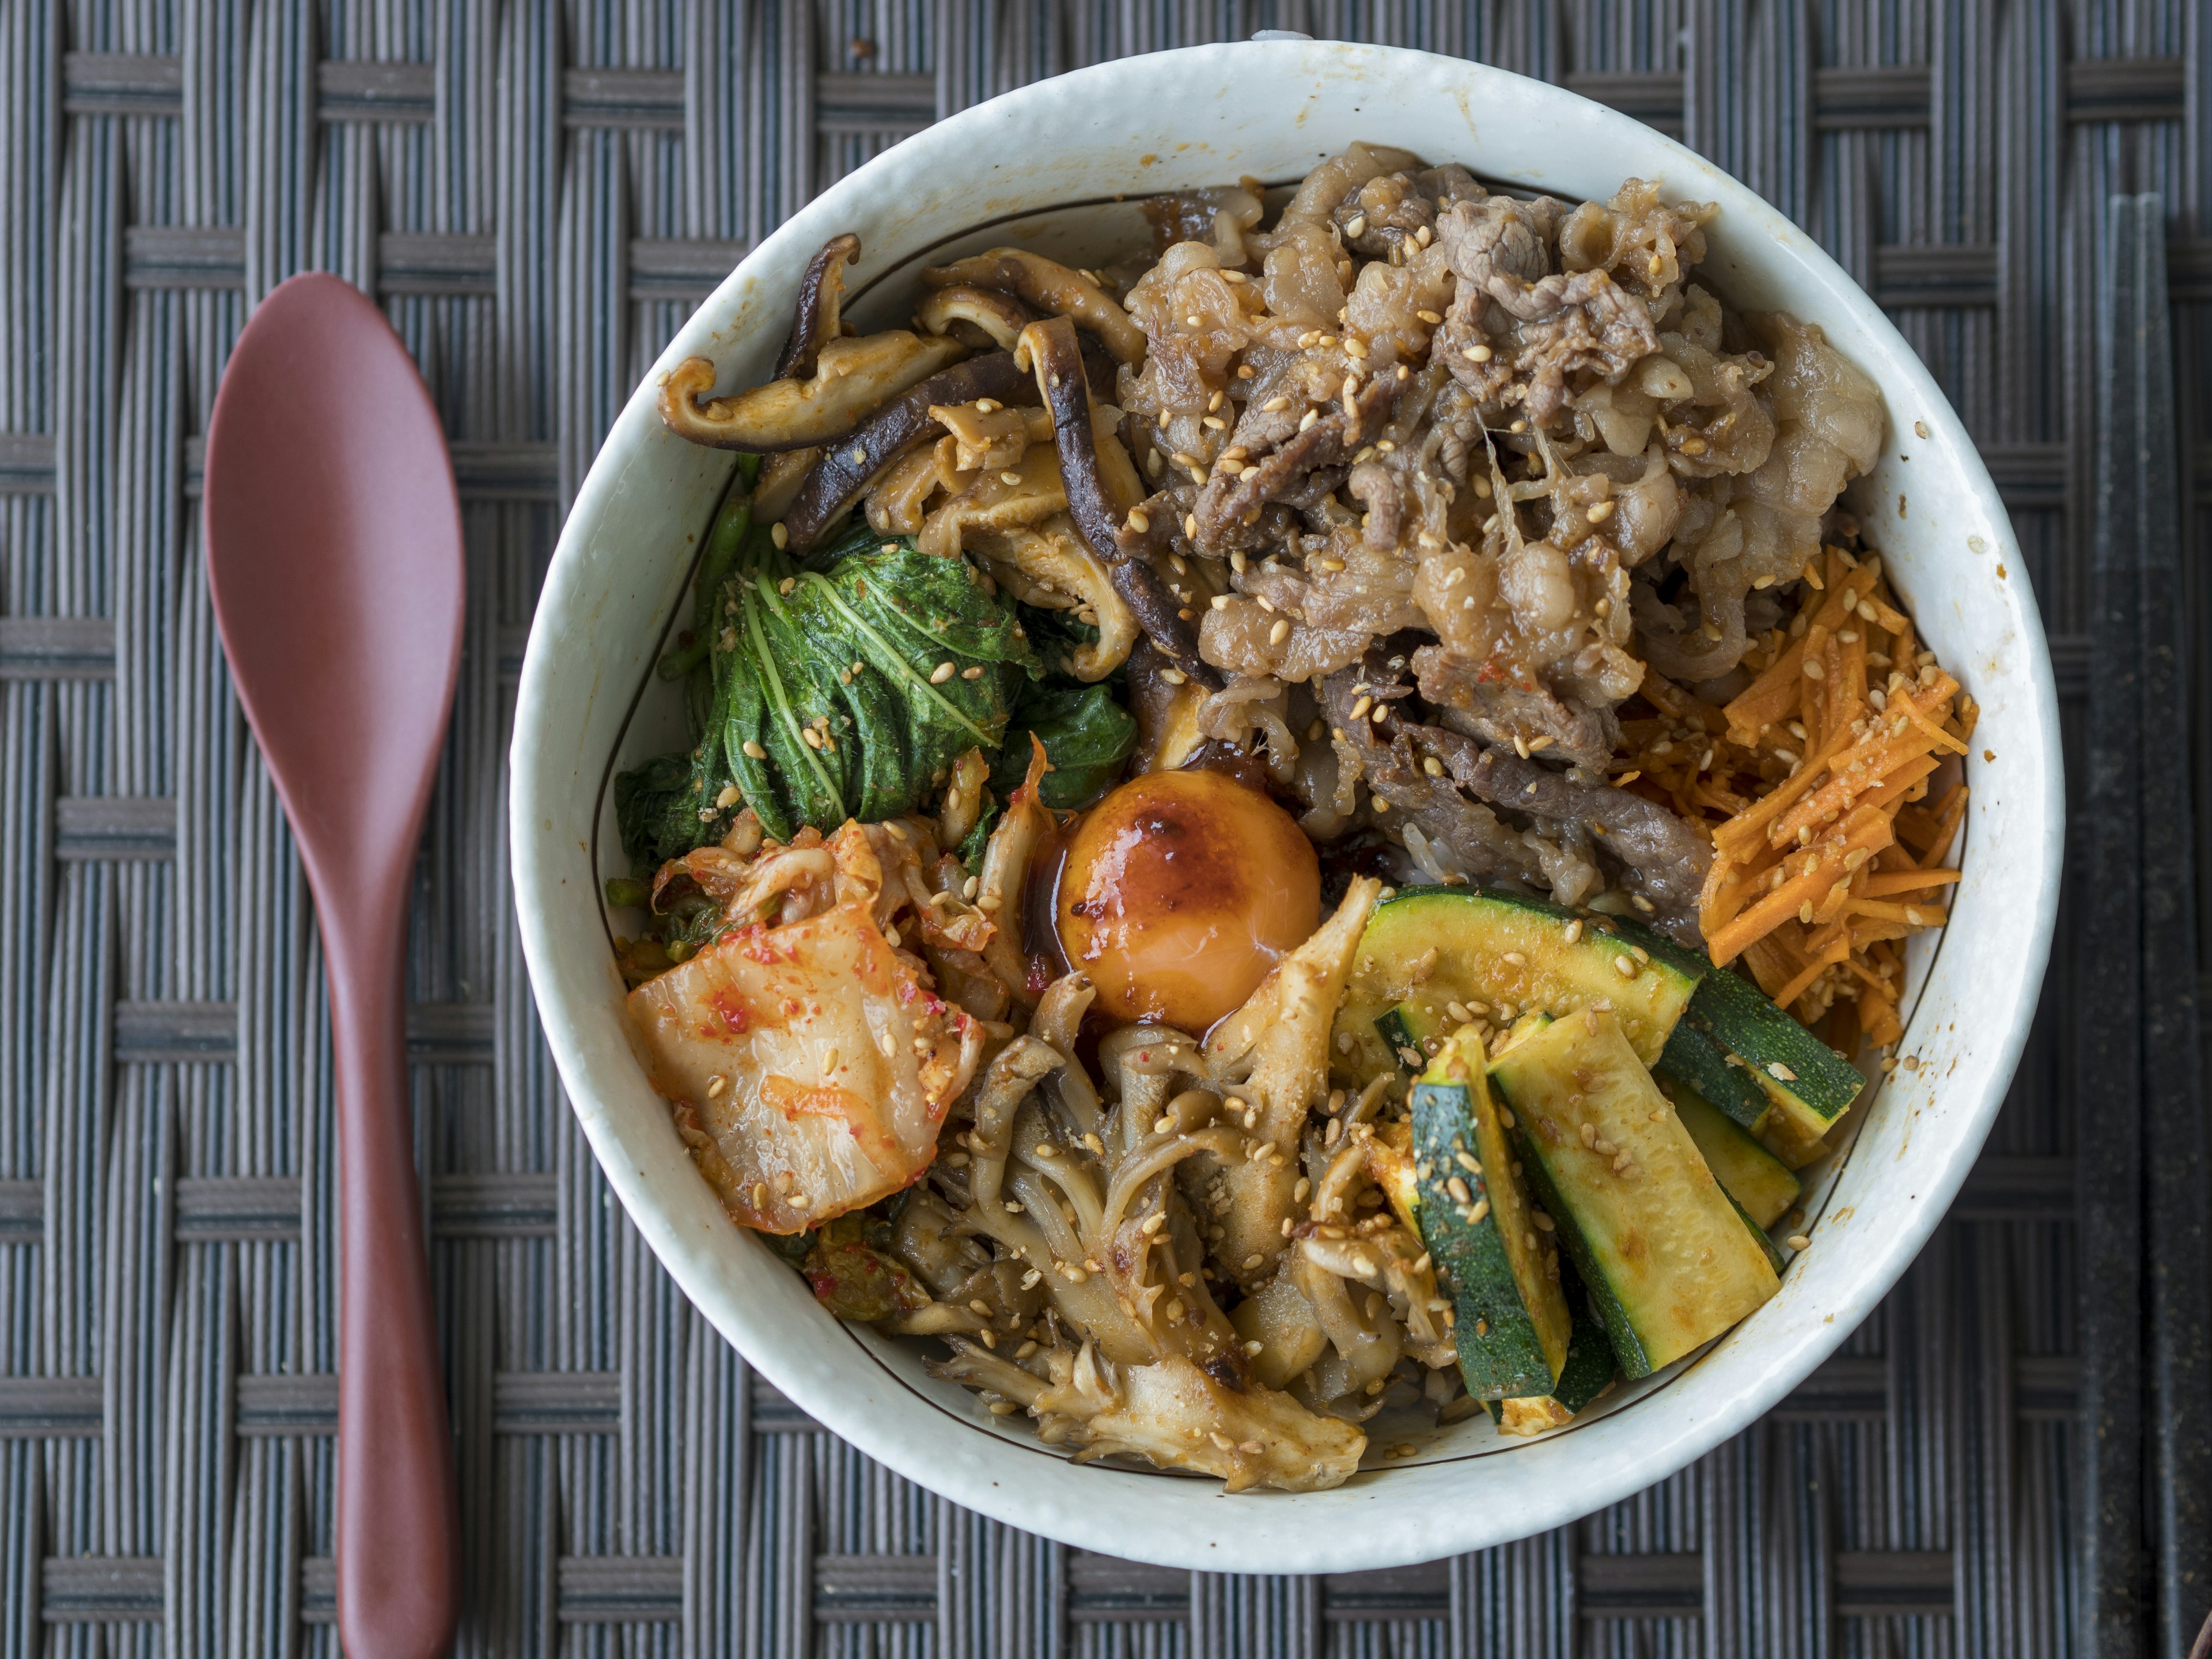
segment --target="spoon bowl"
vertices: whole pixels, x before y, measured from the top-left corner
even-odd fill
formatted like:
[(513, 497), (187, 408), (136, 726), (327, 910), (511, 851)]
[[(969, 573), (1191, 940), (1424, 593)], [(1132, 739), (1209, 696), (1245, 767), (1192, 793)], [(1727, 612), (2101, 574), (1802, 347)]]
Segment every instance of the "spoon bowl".
[(443, 1379), (429, 1291), (405, 1065), (401, 975), (411, 873), (457, 679), (463, 617), (464, 551), (455, 487), (437, 413), (406, 349), (374, 304), (339, 278), (316, 273), (284, 282), (258, 307), (228, 361), (209, 429), (204, 504), (211, 599), (237, 692), (291, 824), (314, 899), (328, 973), (335, 1060), (340, 1200), (340, 1343), (337, 1566), (341, 1642), (358, 1659), (427, 1659), (449, 1645), (456, 1617), (453, 1479)]

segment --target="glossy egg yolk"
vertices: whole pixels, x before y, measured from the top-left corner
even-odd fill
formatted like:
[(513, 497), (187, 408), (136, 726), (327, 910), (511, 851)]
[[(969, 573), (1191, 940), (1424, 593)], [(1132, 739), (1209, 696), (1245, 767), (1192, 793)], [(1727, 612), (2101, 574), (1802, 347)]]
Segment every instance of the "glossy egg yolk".
[(1264, 795), (1220, 772), (1189, 770), (1148, 774), (1120, 787), (1085, 816), (1074, 833), (1058, 886), (1055, 925), (1070, 967), (1087, 974), (1097, 987), (1097, 1008), (1111, 1019), (1162, 1021), (1198, 1035), (1243, 1004), (1279, 959), (1310, 937), (1320, 920), (1319, 872), (1315, 849), (1288, 814)]

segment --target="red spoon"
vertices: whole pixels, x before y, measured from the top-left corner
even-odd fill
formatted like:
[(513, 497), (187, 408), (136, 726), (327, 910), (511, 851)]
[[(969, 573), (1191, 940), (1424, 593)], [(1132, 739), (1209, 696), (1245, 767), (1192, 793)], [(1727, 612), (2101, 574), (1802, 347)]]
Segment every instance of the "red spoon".
[(448, 1421), (416, 1177), (404, 1029), (402, 968), (410, 878), (456, 682), (463, 622), (464, 551), (455, 485), (438, 417), (409, 353), (374, 304), (339, 278), (317, 273), (288, 280), (260, 302), (225, 367), (205, 449), (204, 520), (211, 599), (238, 694), (289, 819), (312, 890), (325, 954), (337, 1081), (340, 1307), (337, 1570), (341, 1644), (355, 1659), (428, 1659), (450, 1645), (457, 1614), (454, 1487)]

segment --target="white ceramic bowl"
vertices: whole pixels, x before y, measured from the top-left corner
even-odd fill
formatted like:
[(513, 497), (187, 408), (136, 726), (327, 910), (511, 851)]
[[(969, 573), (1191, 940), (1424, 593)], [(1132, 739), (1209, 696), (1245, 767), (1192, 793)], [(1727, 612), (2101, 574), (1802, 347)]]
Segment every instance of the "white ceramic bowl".
[[(1651, 130), (1555, 88), (1472, 64), (1404, 51), (1297, 41), (1197, 48), (1110, 63), (1012, 94), (938, 124), (837, 183), (763, 243), (687, 323), (617, 421), (574, 504), (545, 583), (521, 679), (513, 751), (512, 857), (522, 938), (546, 1033), (575, 1112), (634, 1224), (691, 1300), (763, 1373), (819, 1421), (902, 1474), (975, 1510), (1078, 1546), (1166, 1565), (1240, 1571), (1342, 1571), (1418, 1562), (1549, 1529), (1667, 1476), (1755, 1420), (1826, 1358), (1896, 1281), (1956, 1193), (1989, 1129), (2022, 1050), (2048, 951), (2059, 872), (2063, 811), (2055, 698), (2042, 629), (2004, 508), (1957, 418), (1908, 344), (1810, 238), (1735, 180)], [(860, 233), (854, 314), (867, 327), (895, 323), (910, 267), (1010, 240), (1088, 264), (1142, 234), (1126, 195), (1258, 178), (1289, 183), (1356, 138), (1399, 145), (1490, 179), (1574, 198), (1607, 196), (1627, 174), (1660, 181), (1667, 197), (1719, 202), (1702, 276), (1741, 307), (1783, 307), (1811, 322), (1881, 384), (1890, 422), (1883, 458), (1853, 499), (1929, 644), (1979, 703), (1962, 880), (1943, 939), (1915, 952), (1918, 994), (1904, 1049), (1917, 1058), (1856, 1109), (1856, 1143), (1811, 1197), (1813, 1242), (1769, 1304), (1709, 1350), (1547, 1439), (1502, 1443), (1483, 1415), (1438, 1432), (1371, 1436), (1375, 1449), (1410, 1437), (1421, 1451), (1326, 1493), (1222, 1498), (1210, 1480), (1074, 1464), (922, 1370), (920, 1354), (821, 1313), (800, 1279), (729, 1222), (689, 1160), (624, 1036), (623, 996), (597, 895), (600, 875), (622, 872), (603, 797), (613, 767), (681, 740), (672, 708), (650, 672), (732, 458), (667, 435), (655, 412), (655, 385), (682, 358), (710, 356), (726, 389), (767, 378), (803, 264), (831, 234)]]

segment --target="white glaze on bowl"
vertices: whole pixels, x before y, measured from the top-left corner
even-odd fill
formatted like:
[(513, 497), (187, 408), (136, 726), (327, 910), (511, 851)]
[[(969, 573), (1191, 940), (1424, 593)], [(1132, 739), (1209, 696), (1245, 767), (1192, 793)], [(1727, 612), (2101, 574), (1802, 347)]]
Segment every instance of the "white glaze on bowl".
[[(1824, 1359), (1894, 1284), (1958, 1190), (1989, 1130), (2022, 1050), (2049, 947), (2059, 872), (2063, 811), (2055, 697), (2041, 625), (2004, 508), (1955, 416), (1905, 342), (1809, 237), (1720, 171), (1651, 130), (1561, 90), (1482, 66), (1416, 52), (1322, 42), (1200, 47), (1111, 63), (1017, 92), (941, 122), (840, 181), (763, 243), (686, 324), (616, 422), (577, 496), (545, 582), (521, 678), (512, 755), (511, 848), (522, 939), (547, 1036), (573, 1106), (611, 1185), (648, 1245), (714, 1326), (796, 1404), (892, 1469), (977, 1511), (1077, 1546), (1169, 1565), (1243, 1571), (1346, 1571), (1413, 1563), (1555, 1528), (1674, 1473), (1757, 1419)], [(632, 1054), (592, 862), (609, 765), (667, 744), (665, 696), (640, 698), (731, 459), (665, 434), (653, 408), (659, 377), (688, 356), (714, 358), (725, 391), (765, 379), (785, 330), (789, 295), (809, 255), (836, 232), (860, 234), (860, 287), (986, 222), (1021, 222), (951, 245), (954, 252), (1018, 235), (1045, 249), (1085, 234), (1066, 204), (1256, 177), (1289, 182), (1355, 138), (1399, 145), (1492, 179), (1573, 198), (1608, 195), (1628, 174), (1658, 180), (1667, 197), (1718, 201), (1704, 276), (1740, 308), (1781, 307), (1814, 323), (1882, 386), (1890, 423), (1881, 461), (1851, 495), (1928, 644), (1978, 702), (1963, 878), (1941, 944), (1915, 948), (1919, 991), (1903, 1050), (1918, 1058), (1856, 1108), (1856, 1142), (1814, 1199), (1813, 1243), (1767, 1306), (1706, 1352), (1552, 1437), (1501, 1444), (1483, 1418), (1413, 1438), (1423, 1451), (1325, 1493), (1221, 1498), (1215, 1483), (1147, 1471), (1077, 1467), (921, 1370), (919, 1348), (844, 1327), (817, 1309), (803, 1281), (729, 1222), (691, 1165)], [(896, 283), (861, 299), (855, 314), (878, 326), (896, 319)]]

